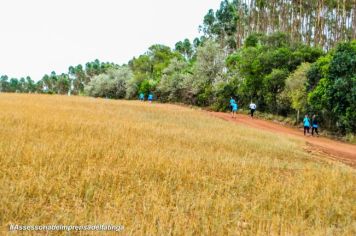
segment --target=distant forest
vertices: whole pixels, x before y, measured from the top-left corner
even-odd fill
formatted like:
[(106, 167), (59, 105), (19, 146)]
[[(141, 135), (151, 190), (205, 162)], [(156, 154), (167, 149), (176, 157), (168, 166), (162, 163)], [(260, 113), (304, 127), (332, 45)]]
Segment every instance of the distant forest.
[(192, 40), (184, 39), (176, 43), (174, 48), (159, 44), (153, 45), (142, 55), (132, 58), (127, 64), (121, 65), (110, 62), (101, 62), (97, 60), (81, 65), (70, 66), (68, 72), (60, 74), (54, 72), (44, 75), (41, 80), (34, 82), (30, 77), (13, 78), (3, 74), (0, 78), (0, 92), (10, 92), (83, 95), (119, 99), (136, 99), (139, 93), (153, 93), (155, 98), (162, 102), (177, 102), (199, 106), (221, 111), (228, 110), (230, 96), (236, 97), (240, 107), (246, 108), (251, 101), (255, 102), (259, 111), (295, 118), (297, 114), (317, 114), (323, 128), (342, 134), (356, 134), (356, 0), (312, 0), (308, 1), (296, 0), (223, 0), (217, 10), (210, 9), (202, 20), (202, 25), (198, 27), (202, 35)]

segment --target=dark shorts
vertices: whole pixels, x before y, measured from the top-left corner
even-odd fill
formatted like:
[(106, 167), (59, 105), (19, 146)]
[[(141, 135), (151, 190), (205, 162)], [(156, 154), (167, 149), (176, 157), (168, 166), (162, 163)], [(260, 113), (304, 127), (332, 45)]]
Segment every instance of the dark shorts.
[(304, 134), (307, 133), (309, 133), (310, 127), (308, 126), (304, 126)]

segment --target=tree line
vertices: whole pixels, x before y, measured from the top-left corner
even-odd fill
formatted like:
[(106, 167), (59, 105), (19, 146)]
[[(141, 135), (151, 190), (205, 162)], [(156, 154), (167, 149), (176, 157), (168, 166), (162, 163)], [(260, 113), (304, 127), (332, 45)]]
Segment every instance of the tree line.
[(119, 68), (119, 65), (113, 63), (105, 62), (100, 62), (97, 58), (95, 61), (89, 62), (84, 65), (70, 66), (67, 73), (57, 74), (54, 70), (49, 74), (45, 74), (42, 79), (36, 82), (29, 76), (20, 78), (13, 78), (6, 75), (0, 76), (0, 92), (9, 92), (32, 93), (62, 94), (66, 94), (70, 93), (76, 95), (83, 94), (84, 90), (84, 86), (95, 76), (105, 73), (111, 69), (115, 69)]
[[(176, 102), (206, 107), (220, 111), (227, 111), (230, 96), (235, 97), (242, 108), (247, 107), (252, 100), (256, 103), (259, 111), (286, 116), (295, 116), (306, 113), (318, 114), (322, 127), (343, 134), (356, 132), (356, 43), (353, 31), (347, 27), (353, 24), (354, 10), (348, 1), (337, 2), (329, 1), (231, 1), (223, 0), (218, 11), (209, 10), (200, 28), (204, 35), (193, 40), (185, 39), (176, 43), (174, 48), (159, 44), (153, 45), (142, 55), (132, 58), (128, 63), (123, 65), (95, 60), (84, 65), (70, 66), (67, 73), (57, 74), (53, 72), (44, 76), (41, 80), (35, 83), (30, 77), (18, 79), (1, 76), (0, 83), (0, 90), (7, 92), (31, 92), (55, 94), (71, 94), (120, 99), (136, 99), (139, 93), (152, 94), (161, 102)], [(318, 30), (314, 26), (309, 40), (304, 32), (308, 31), (281, 25), (292, 21), (286, 18), (292, 14), (295, 19), (310, 17), (306, 22), (317, 21), (319, 11), (328, 14), (326, 9), (335, 5), (332, 18), (340, 26), (334, 26), (321, 15), (319, 21), (324, 21), (324, 27), (337, 31), (334, 27), (345, 27), (338, 33), (345, 36), (322, 33), (325, 40), (315, 39)], [(303, 13), (297, 11), (297, 5), (302, 3)], [(304, 4), (311, 4), (308, 10)], [(311, 6), (319, 6), (319, 10)], [(274, 11), (271, 6), (275, 6)]]
[(204, 18), (204, 23), (200, 28), (206, 35), (218, 39), (222, 46), (231, 49), (239, 48), (247, 37), (252, 33), (256, 32), (266, 34), (278, 31), (284, 32), (289, 35), (293, 41), (301, 41), (310, 46), (318, 46), (326, 50), (335, 46), (337, 42), (356, 38), (356, 12), (355, 8), (356, 4), (356, 0), (310, 0), (306, 1), (300, 0), (222, 0), (219, 10), (215, 11), (211, 9)]

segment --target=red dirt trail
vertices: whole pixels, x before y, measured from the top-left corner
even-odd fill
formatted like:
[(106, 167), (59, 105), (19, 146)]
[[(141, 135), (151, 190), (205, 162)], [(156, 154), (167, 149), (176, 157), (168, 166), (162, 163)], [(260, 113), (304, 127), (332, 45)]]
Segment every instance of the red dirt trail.
[(304, 136), (302, 129), (290, 128), (277, 123), (256, 118), (251, 118), (250, 116), (238, 114), (236, 118), (232, 118), (231, 114), (227, 113), (217, 112), (207, 112), (211, 115), (233, 123), (246, 125), (254, 128), (272, 132), (275, 133), (285, 134), (285, 135), (305, 141), (309, 151), (315, 151), (320, 152), (328, 156), (329, 158), (338, 160), (355, 168), (356, 166), (356, 145), (349, 144), (338, 141), (332, 140), (324, 137), (320, 137)]

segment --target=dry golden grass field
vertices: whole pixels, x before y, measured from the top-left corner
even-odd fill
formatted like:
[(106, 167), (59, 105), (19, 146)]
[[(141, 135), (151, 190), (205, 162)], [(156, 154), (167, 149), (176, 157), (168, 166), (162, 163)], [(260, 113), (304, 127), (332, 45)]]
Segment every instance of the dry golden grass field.
[[(306, 151), (302, 141), (224, 121), (197, 110), (170, 105), (151, 104), (134, 101), (123, 101), (78, 97), (36, 95), (0, 94), (0, 214), (1, 234), (9, 234), (9, 224), (43, 225), (54, 224), (72, 225), (105, 224), (124, 225), (123, 235), (356, 235), (356, 211), (355, 170), (343, 164), (329, 161)], [(81, 235), (96, 235), (100, 232), (82, 232)]]

